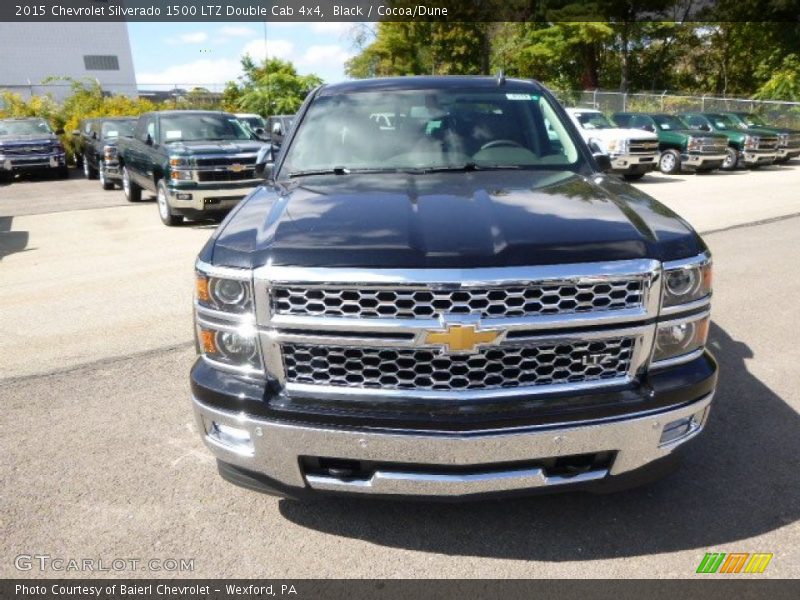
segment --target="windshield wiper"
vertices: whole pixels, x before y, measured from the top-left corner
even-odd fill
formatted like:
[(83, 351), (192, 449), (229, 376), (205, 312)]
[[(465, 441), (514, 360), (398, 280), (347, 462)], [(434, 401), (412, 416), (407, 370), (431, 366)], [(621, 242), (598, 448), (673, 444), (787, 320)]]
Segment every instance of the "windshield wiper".
[(465, 172), (483, 170), (503, 170), (507, 169), (514, 170), (523, 169), (522, 165), (501, 164), (479, 165), (474, 162), (468, 162), (461, 165), (450, 165), (430, 167), (423, 167), (417, 170), (409, 170), (409, 172), (420, 173), (446, 172), (449, 171), (461, 171)]
[(342, 166), (335, 167), (326, 169), (306, 170), (295, 171), (288, 174), (289, 178), (318, 175), (345, 175), (350, 173), (350, 170)]

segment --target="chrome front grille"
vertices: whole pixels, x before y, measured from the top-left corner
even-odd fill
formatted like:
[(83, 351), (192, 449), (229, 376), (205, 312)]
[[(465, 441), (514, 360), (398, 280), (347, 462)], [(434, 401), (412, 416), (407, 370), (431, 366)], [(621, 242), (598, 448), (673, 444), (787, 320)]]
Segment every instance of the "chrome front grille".
[(630, 140), (629, 145), (629, 154), (645, 154), (657, 152), (659, 143), (658, 140)]
[(727, 150), (727, 138), (721, 139), (706, 137), (699, 137), (693, 143), (691, 148), (699, 148), (698, 152), (718, 154), (725, 154)]
[(560, 283), (549, 285), (534, 284), (500, 287), (438, 289), (434, 286), (362, 287), (334, 287), (276, 286), (271, 290), (274, 314), (305, 316), (392, 319), (407, 319), (430, 318), (441, 314), (460, 315), (476, 315), (482, 318), (496, 318), (567, 314), (635, 308), (643, 305), (643, 281), (626, 279), (612, 280), (590, 283)]
[(758, 150), (774, 150), (778, 148), (778, 137), (761, 137), (758, 142), (757, 147)]
[(52, 152), (52, 146), (8, 146), (3, 148), (2, 153), (8, 156), (22, 156), (22, 157), (41, 154), (47, 154)]
[(449, 401), (464, 399), (500, 398), (624, 384), (633, 380), (648, 362), (661, 295), (660, 262), (648, 258), (600, 263), (495, 268), (443, 269), (301, 268), (267, 265), (254, 272), (256, 319), (265, 369), (289, 397), (309, 396), (319, 399), (391, 397)]
[(786, 146), (790, 148), (795, 148), (800, 147), (800, 134), (788, 134)]
[(282, 345), (287, 381), (293, 383), (373, 389), (438, 391), (463, 390), (484, 390), (538, 386), (553, 386), (554, 393), (559, 385), (592, 382), (625, 378), (630, 368), (634, 347), (633, 338), (612, 339), (555, 344), (551, 343), (491, 348), (485, 348), (474, 354), (442, 354), (434, 350), (287, 344)]

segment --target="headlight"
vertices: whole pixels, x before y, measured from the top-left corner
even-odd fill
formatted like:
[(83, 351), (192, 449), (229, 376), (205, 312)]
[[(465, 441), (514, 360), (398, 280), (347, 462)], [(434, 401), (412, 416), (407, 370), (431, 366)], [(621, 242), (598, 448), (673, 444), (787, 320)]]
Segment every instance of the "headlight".
[(789, 134), (784, 133), (780, 134), (779, 134), (778, 138), (780, 147), (781, 146), (788, 146), (789, 140)]
[(704, 257), (696, 263), (690, 263), (674, 268), (666, 268), (664, 274), (664, 288), (662, 306), (667, 307), (675, 306), (701, 299), (711, 294), (712, 288), (713, 271), (710, 259)]
[(172, 168), (185, 168), (189, 166), (189, 162), (187, 158), (183, 157), (170, 157), (169, 163)]
[(627, 152), (628, 146), (628, 139), (614, 139), (609, 142), (608, 147), (608, 151), (611, 153), (617, 153), (622, 154)]
[(170, 176), (172, 180), (177, 181), (190, 181), (193, 179), (191, 171), (185, 170), (172, 170)]
[(196, 297), (199, 304), (206, 308), (239, 314), (252, 311), (253, 307), (252, 296), (252, 285), (249, 279), (244, 279), (245, 275), (240, 278), (210, 276), (197, 269), (196, 274)]
[(687, 143), (687, 150), (692, 151), (697, 151), (702, 149), (702, 142), (700, 138), (689, 136)]
[(117, 148), (114, 146), (104, 146), (104, 159), (106, 162), (115, 161), (117, 158)]
[(247, 372), (262, 373), (262, 364), (256, 331), (252, 326), (243, 326), (235, 329), (217, 328), (209, 324), (202, 323), (198, 325), (199, 344), (204, 356), (208, 359)]
[(747, 135), (744, 142), (744, 147), (748, 149), (757, 149), (759, 144), (759, 137), (755, 136)]
[(656, 331), (653, 359), (653, 363), (678, 357), (692, 353), (703, 348), (706, 343), (710, 319), (707, 313), (700, 316), (695, 315), (684, 320), (677, 320), (659, 324)]

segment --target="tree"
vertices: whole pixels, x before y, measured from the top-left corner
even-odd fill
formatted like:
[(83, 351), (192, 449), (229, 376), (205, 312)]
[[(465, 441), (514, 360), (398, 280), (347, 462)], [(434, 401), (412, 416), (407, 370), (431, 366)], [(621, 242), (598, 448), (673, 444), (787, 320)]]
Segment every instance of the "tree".
[(222, 102), (226, 109), (256, 113), (266, 117), (275, 114), (292, 114), (296, 112), (309, 92), (322, 83), (322, 79), (313, 74), (299, 75), (291, 62), (273, 58), (257, 63), (247, 54), (241, 62), (244, 73), (239, 82), (229, 82), (223, 93)]

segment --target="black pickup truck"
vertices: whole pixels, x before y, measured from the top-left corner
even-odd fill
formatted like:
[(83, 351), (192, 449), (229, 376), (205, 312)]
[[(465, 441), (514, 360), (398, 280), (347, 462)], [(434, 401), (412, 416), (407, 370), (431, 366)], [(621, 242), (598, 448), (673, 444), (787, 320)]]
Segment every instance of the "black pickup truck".
[(123, 189), (127, 199), (132, 202), (139, 201), (143, 190), (156, 193), (160, 219), (168, 226), (178, 225), (184, 217), (195, 218), (206, 216), (219, 217), (229, 210), (261, 182), (255, 175), (254, 170), (257, 153), (264, 144), (232, 114), (208, 111), (163, 111), (143, 114), (138, 120), (132, 137), (120, 138), (117, 147)]
[[(604, 171), (611, 167), (607, 155), (594, 155), (553, 95), (537, 82), (489, 77), (411, 77), (355, 81), (320, 87), (308, 96), (264, 184), (238, 205), (203, 248), (196, 263), (195, 324), (199, 355), (189, 377), (199, 431), (226, 479), (249, 488), (292, 497), (338, 493), (385, 497), (467, 498), (572, 488), (613, 490), (645, 481), (672, 467), (674, 451), (704, 429), (715, 388), (718, 366), (706, 348), (711, 292), (711, 259), (706, 245), (684, 220), (650, 197)], [(375, 114), (392, 115), (387, 126), (370, 117)]]
[(48, 123), (40, 118), (10, 118), (0, 120), (0, 180), (12, 180), (15, 173), (26, 172), (43, 172), (53, 174), (60, 178), (68, 178), (65, 149), (58, 137), (63, 131), (54, 132)]
[(81, 148), (81, 161), (85, 177), (89, 179), (99, 179), (101, 186), (106, 190), (113, 190), (117, 184), (121, 184), (121, 173), (117, 153), (117, 144), (120, 137), (131, 137), (138, 118), (132, 117), (115, 117), (113, 118), (100, 118), (88, 120), (80, 131), (80, 142), (76, 146)]

